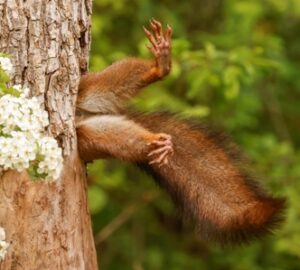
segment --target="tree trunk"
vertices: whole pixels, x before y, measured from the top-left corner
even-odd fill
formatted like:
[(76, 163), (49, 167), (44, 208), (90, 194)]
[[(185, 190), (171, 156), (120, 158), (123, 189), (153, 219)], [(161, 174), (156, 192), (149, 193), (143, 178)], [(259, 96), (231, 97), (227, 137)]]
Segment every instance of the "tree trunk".
[(20, 84), (30, 87), (32, 95), (37, 96), (44, 104), (49, 113), (50, 119), (49, 134), (53, 135), (60, 143), (64, 150), (64, 171), (60, 179), (55, 182), (32, 182), (25, 172), (21, 174), (11, 171), (4, 174), (0, 180), (0, 226), (6, 230), (6, 241), (10, 243), (7, 255), (4, 260), (0, 262), (0, 269), (26, 270), (89, 269), (94, 270), (98, 269), (89, 213), (86, 195), (86, 175), (84, 166), (78, 157), (76, 143), (76, 133), (74, 123), (74, 115), (77, 89), (81, 72), (86, 72), (90, 42), (90, 28), (91, 0), (0, 0), (0, 51), (9, 53), (15, 68), (15, 74), (12, 80), (14, 84)]

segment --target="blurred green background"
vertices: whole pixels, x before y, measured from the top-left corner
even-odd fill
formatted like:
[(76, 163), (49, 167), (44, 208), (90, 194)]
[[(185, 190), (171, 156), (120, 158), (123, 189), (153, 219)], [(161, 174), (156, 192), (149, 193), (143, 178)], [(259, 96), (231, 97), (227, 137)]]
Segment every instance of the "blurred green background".
[(228, 132), (248, 157), (254, 170), (265, 186), (275, 194), (288, 197), (289, 207), (284, 225), (274, 235), (241, 247), (221, 248), (210, 243), (202, 242), (200, 237), (196, 236), (191, 227), (182, 223), (168, 196), (155, 185), (147, 176), (132, 165), (116, 161), (98, 161), (89, 166), (89, 197), (97, 248), (101, 269), (122, 270), (198, 269), (269, 270), (300, 269), (300, 61), (300, 0), (196, 0), (192, 1), (148, 0), (93, 0), (93, 37), (90, 69), (94, 71), (103, 69), (113, 62), (128, 56), (151, 57), (145, 46), (147, 42), (141, 26), (147, 26), (150, 18), (154, 17), (173, 26), (173, 71), (165, 80), (145, 89), (133, 102), (132, 106), (144, 111), (168, 110), (209, 123)]

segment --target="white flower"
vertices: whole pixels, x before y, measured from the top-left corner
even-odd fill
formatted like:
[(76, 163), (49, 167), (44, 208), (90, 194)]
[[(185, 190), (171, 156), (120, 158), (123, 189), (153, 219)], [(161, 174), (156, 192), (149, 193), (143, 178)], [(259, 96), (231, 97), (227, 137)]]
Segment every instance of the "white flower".
[(29, 168), (30, 162), (36, 159), (36, 155), (37, 149), (36, 142), (26, 135), (26, 133), (18, 131), (14, 131), (10, 133), (10, 137), (0, 137), (0, 147), (2, 150), (0, 153), (0, 167), (3, 167), (5, 169), (15, 169), (19, 171), (19, 172)]
[(19, 85), (15, 85), (11, 88), (13, 88), (19, 92), (21, 94), (20, 97), (24, 98), (28, 97), (30, 92), (29, 88), (25, 87), (22, 87), (22, 85), (18, 84)]
[(5, 257), (6, 256), (9, 245), (10, 244), (5, 241), (0, 240), (0, 260), (3, 260)]
[(3, 260), (7, 252), (8, 246), (9, 248), (9, 242), (8, 244), (5, 240), (6, 236), (4, 228), (0, 227), (0, 260)]
[(6, 235), (5, 231), (3, 227), (0, 227), (0, 239), (1, 241), (5, 240), (6, 236)]
[(6, 57), (0, 57), (0, 68), (1, 68), (8, 73), (11, 74), (13, 70), (13, 66), (10, 59)]
[[(62, 149), (58, 145), (56, 140), (45, 135), (45, 127), (49, 126), (48, 113), (42, 107), (37, 98), (29, 98), (29, 89), (18, 85), (13, 86), (15, 91), (4, 91), (0, 97), (0, 170), (5, 170), (12, 169), (20, 172), (28, 169), (32, 176), (43, 178), (47, 180), (59, 178), (63, 165)], [(0, 57), (1, 68), (5, 70), (9, 70), (9, 61), (4, 57)], [(1, 238), (1, 230), (0, 233)]]
[(36, 98), (15, 97), (10, 95), (5, 95), (0, 98), (0, 125), (4, 126), (2, 131), (6, 134), (9, 134), (10, 132), (15, 130), (28, 131), (32, 133), (39, 133), (44, 132), (44, 128), (49, 124), (48, 118), (48, 114), (41, 108), (39, 103)]
[(63, 165), (62, 151), (59, 147), (56, 140), (50, 137), (44, 137), (38, 142), (39, 156), (43, 156), (43, 159), (39, 162), (37, 170), (39, 174), (47, 174), (46, 180), (47, 179), (55, 179), (59, 178)]

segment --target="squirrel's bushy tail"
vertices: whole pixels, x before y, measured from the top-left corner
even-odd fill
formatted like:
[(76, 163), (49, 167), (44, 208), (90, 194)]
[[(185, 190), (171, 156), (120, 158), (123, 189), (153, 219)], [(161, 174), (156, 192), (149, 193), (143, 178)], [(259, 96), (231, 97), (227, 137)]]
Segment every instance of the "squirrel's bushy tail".
[(202, 238), (219, 242), (223, 244), (245, 242), (253, 238), (262, 236), (270, 231), (282, 220), (282, 216), (285, 205), (285, 200), (280, 198), (274, 198), (264, 191), (247, 171), (235, 146), (222, 135), (213, 134), (204, 127), (194, 125), (166, 113), (156, 113), (154, 114), (132, 114), (128, 116), (153, 132), (166, 133), (172, 135), (174, 146), (174, 153), (170, 158), (168, 165), (160, 167), (156, 165), (138, 164), (154, 177), (159, 184), (169, 193), (176, 204), (182, 211), (183, 215), (193, 220)]

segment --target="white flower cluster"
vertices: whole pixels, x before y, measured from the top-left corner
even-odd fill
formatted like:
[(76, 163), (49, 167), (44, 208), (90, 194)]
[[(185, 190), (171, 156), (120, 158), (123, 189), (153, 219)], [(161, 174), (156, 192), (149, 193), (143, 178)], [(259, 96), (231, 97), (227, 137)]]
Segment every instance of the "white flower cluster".
[(41, 109), (37, 99), (35, 97), (31, 98), (21, 97), (16, 97), (7, 94), (0, 98), (0, 126), (3, 126), (2, 133), (9, 135), (11, 132), (16, 130), (21, 131), (32, 134), (33, 137), (35, 134), (43, 132), (45, 127), (49, 124), (48, 119), (48, 115), (45, 111)]
[(5, 240), (6, 237), (4, 228), (0, 227), (0, 261), (4, 259), (7, 253), (7, 250), (9, 246), (9, 242), (8, 244)]
[(20, 94), (20, 97), (24, 98), (28, 98), (30, 90), (29, 89), (29, 88), (24, 87), (24, 88), (20, 85), (14, 85), (13, 88), (15, 90)]
[(45, 135), (45, 127), (49, 125), (48, 116), (47, 112), (42, 109), (38, 101), (35, 97), (31, 98), (28, 97), (29, 89), (17, 85), (10, 89), (9, 94), (0, 95), (0, 169), (6, 170), (11, 169), (19, 171), (28, 170), (32, 176), (40, 178), (51, 179), (55, 179), (59, 178), (62, 168), (63, 159), (62, 156), (62, 151), (59, 147), (56, 140)]
[(58, 147), (57, 141), (54, 139), (50, 137), (44, 137), (39, 140), (38, 145), (38, 153), (41, 158), (40, 159), (37, 170), (38, 174), (42, 175), (46, 174), (47, 175), (46, 179), (49, 178), (57, 179), (60, 175), (63, 166), (62, 165), (63, 162), (62, 157), (62, 149)]
[(1, 57), (0, 55), (0, 68), (1, 68), (6, 72), (9, 74), (11, 74), (13, 70), (13, 66), (9, 58), (5, 57)]
[(36, 159), (37, 146), (34, 140), (30, 136), (30, 135), (23, 132), (13, 131), (10, 136), (4, 137), (0, 137), (0, 150), (1, 148), (0, 157), (0, 166), (5, 170), (14, 169), (20, 172), (24, 170), (29, 168), (30, 162)]

